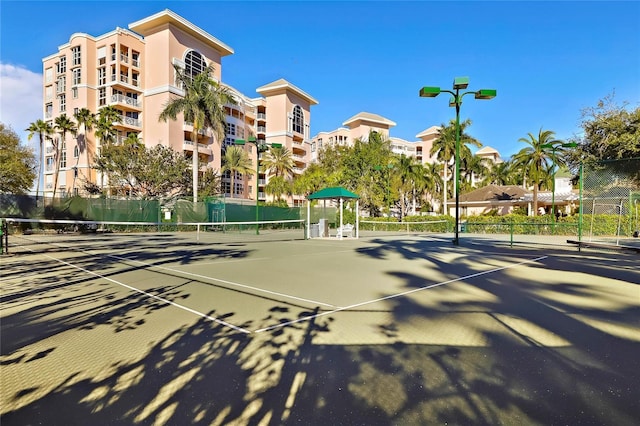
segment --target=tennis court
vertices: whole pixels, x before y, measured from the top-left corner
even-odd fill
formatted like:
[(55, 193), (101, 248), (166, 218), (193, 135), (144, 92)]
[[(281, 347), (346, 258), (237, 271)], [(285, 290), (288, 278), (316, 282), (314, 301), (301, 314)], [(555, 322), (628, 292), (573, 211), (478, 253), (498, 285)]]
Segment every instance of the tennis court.
[(82, 234), (71, 232), (11, 236), (9, 254), (0, 257), (2, 272), (1, 320), (2, 424), (368, 424), (637, 424), (639, 420), (640, 278), (638, 254), (634, 252), (577, 249), (559, 238), (545, 237), (517, 245), (495, 237), (463, 235), (460, 246), (451, 245), (451, 234), (366, 232), (359, 238), (304, 240), (304, 229), (283, 229), (277, 232), (167, 232)]

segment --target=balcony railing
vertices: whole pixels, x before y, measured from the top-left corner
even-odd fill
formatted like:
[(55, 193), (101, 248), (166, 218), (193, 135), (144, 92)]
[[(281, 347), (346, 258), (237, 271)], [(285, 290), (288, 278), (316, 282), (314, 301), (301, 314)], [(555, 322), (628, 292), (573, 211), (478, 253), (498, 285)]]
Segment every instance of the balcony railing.
[(137, 59), (132, 59), (132, 65), (135, 67), (139, 67), (139, 60)]
[(257, 119), (262, 120), (266, 120), (266, 113), (258, 113), (257, 115)]
[(257, 132), (262, 133), (266, 133), (266, 126), (257, 126)]
[[(199, 143), (196, 145), (198, 146), (198, 150), (210, 150), (210, 148), (208, 145)], [(193, 149), (193, 142), (190, 140), (185, 140), (183, 141), (184, 145), (189, 145), (189, 149)]]
[(141, 120), (137, 119), (131, 117), (121, 116), (118, 121), (120, 123), (124, 125), (130, 126), (141, 127)]
[(134, 98), (119, 94), (115, 94), (111, 96), (111, 102), (120, 103), (133, 106), (135, 107), (139, 107), (141, 103), (139, 100)]
[(120, 57), (121, 62), (128, 63), (128, 56), (122, 53), (121, 52)]

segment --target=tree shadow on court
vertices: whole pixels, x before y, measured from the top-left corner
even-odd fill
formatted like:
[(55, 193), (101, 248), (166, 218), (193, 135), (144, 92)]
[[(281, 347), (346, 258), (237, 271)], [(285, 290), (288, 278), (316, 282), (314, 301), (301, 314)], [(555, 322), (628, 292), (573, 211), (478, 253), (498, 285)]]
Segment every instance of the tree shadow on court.
[[(91, 374), (69, 361), (53, 379), (24, 379), (20, 388), (11, 390), (10, 401), (16, 408), (3, 408), (2, 425), (45, 423), (51, 425), (92, 424), (233, 424), (240, 425), (339, 424), (394, 425), (453, 424), (476, 425), (511, 424), (624, 424), (639, 417), (633, 395), (639, 376), (633, 363), (639, 345), (602, 331), (575, 317), (576, 307), (555, 296), (590, 297), (590, 289), (578, 282), (553, 282), (553, 293), (538, 282), (514, 278), (506, 271), (467, 279), (465, 283), (491, 296), (477, 300), (455, 297), (424, 299), (425, 291), (384, 301), (380, 318), (369, 312), (348, 312), (370, 322), (372, 336), (364, 336), (339, 320), (340, 312), (329, 315), (267, 299), (269, 311), (237, 326), (264, 332), (245, 334), (204, 318), (181, 324), (151, 323), (154, 314), (168, 316), (168, 305), (135, 295), (119, 296), (107, 287), (75, 294), (61, 287), (56, 301), (37, 291), (23, 297), (42, 296), (35, 308), (24, 308), (6, 324), (3, 316), (3, 368), (31, 367), (30, 374), (55, 374), (50, 370), (39, 371), (65, 342), (65, 333), (103, 333), (107, 349), (99, 374)], [(479, 262), (461, 258), (451, 264), (435, 256), (426, 264), (452, 279), (483, 271)], [(425, 287), (425, 276), (394, 270), (391, 262), (387, 273), (411, 291)], [(411, 260), (437, 252), (436, 247), (406, 242), (400, 252)], [(5, 325), (18, 328), (11, 340), (25, 334), (31, 336), (5, 353)], [(600, 318), (622, 324), (638, 312), (631, 306)], [(183, 288), (153, 288), (174, 301), (187, 295)], [(423, 343), (448, 340), (449, 324), (458, 325), (460, 344)], [(136, 342), (128, 336), (147, 327), (160, 337)], [(231, 310), (211, 310), (207, 315), (232, 322), (237, 314)], [(601, 307), (581, 306), (580, 315), (600, 315)], [(556, 346), (545, 344), (548, 333), (569, 344)], [(550, 264), (559, 271), (572, 270), (570, 261)], [(67, 309), (79, 312), (78, 318), (55, 315)], [(371, 254), (383, 258), (393, 249), (389, 247)], [(522, 326), (522, 321), (546, 332), (540, 334)], [(78, 357), (82, 357), (83, 341), (78, 340)], [(128, 351), (143, 354), (132, 359)], [(51, 341), (52, 332), (61, 337)], [(37, 343), (52, 341), (52, 346)]]
[[(638, 284), (633, 265), (635, 258), (615, 256), (614, 266), (603, 257), (600, 265), (591, 261), (586, 265), (564, 255), (548, 259), (544, 264), (529, 265), (531, 280), (511, 275), (508, 270), (484, 275), (476, 275), (483, 270), (481, 266), (461, 259), (439, 265), (439, 269), (452, 278), (463, 277), (466, 285), (485, 292), (489, 297), (471, 298), (462, 290), (439, 287), (419, 296), (393, 298), (387, 302), (393, 319), (380, 327), (380, 333), (401, 339), (400, 331), (416, 321), (424, 325), (424, 333), (428, 336), (441, 336), (441, 340), (449, 340), (447, 333), (459, 333), (462, 341), (475, 337), (482, 347), (445, 347), (438, 355), (425, 346), (419, 347), (448, 376), (445, 386), (456, 398), (436, 416), (440, 421), (464, 424), (496, 424), (505, 422), (505, 414), (509, 415), (507, 422), (551, 424), (635, 424), (640, 416), (637, 393), (640, 376), (637, 366), (638, 342), (603, 330), (616, 329), (638, 334), (640, 308), (637, 300), (624, 299), (615, 287), (594, 289), (594, 276), (589, 283), (579, 281), (563, 282), (561, 272), (574, 272), (578, 269), (586, 274), (618, 280), (614, 285)], [(408, 289), (425, 288), (429, 282), (423, 277), (396, 270), (388, 274), (404, 280)], [(550, 281), (540, 282), (536, 268), (556, 278)], [(446, 390), (434, 399), (446, 398)], [(444, 292), (451, 293), (446, 297), (441, 297)]]

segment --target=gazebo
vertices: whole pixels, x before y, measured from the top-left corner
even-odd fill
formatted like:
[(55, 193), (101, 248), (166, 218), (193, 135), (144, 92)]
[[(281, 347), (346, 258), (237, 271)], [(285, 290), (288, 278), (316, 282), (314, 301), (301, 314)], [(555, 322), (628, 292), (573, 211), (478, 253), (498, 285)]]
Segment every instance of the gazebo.
[[(307, 196), (307, 236), (310, 236), (310, 226), (311, 210), (310, 205), (312, 200), (339, 200), (340, 221), (338, 229), (343, 230), (343, 204), (345, 200), (356, 199), (356, 212), (355, 237), (358, 238), (359, 234), (359, 219), (358, 221), (359, 213), (359, 196), (356, 194), (341, 187), (328, 187)], [(342, 233), (339, 233), (338, 237), (342, 240)]]

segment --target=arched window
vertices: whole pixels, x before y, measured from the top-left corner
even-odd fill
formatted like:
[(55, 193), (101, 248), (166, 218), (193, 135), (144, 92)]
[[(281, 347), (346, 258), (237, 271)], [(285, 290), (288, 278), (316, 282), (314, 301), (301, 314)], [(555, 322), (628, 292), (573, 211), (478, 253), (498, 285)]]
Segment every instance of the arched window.
[(207, 65), (205, 60), (203, 56), (198, 52), (192, 50), (186, 53), (185, 60), (185, 74), (191, 78), (203, 72)]
[(296, 105), (293, 110), (293, 114), (292, 131), (295, 132), (299, 133), (303, 133), (304, 123), (304, 114), (302, 109), (300, 106)]

